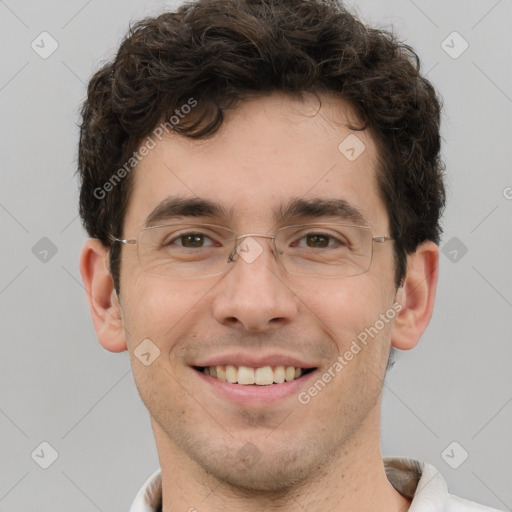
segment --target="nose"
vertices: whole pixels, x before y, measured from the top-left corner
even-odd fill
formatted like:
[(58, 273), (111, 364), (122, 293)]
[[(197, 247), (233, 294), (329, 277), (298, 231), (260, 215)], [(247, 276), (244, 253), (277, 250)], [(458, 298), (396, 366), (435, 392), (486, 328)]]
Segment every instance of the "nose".
[(263, 238), (246, 237), (238, 247), (235, 261), (231, 262), (232, 268), (223, 277), (216, 289), (217, 293), (213, 302), (213, 315), (218, 322), (229, 327), (262, 332), (269, 331), (292, 322), (297, 317), (300, 302), (297, 296), (290, 288), (286, 281), (286, 275), (273, 253), (271, 240)]

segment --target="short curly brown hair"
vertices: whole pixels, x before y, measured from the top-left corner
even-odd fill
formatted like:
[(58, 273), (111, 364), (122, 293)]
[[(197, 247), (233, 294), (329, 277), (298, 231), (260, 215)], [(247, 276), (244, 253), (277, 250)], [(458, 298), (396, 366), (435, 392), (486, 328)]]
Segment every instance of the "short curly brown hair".
[[(396, 285), (400, 284), (406, 272), (406, 257), (424, 240), (439, 242), (441, 231), (439, 222), (445, 202), (443, 178), (444, 167), (440, 158), (440, 124), (441, 102), (430, 82), (420, 74), (420, 64), (417, 54), (390, 32), (367, 27), (336, 0), (199, 0), (183, 4), (176, 11), (141, 20), (131, 27), (115, 58), (100, 69), (90, 81), (86, 100), (83, 105), (78, 158), (78, 171), (81, 179), (80, 214), (89, 236), (99, 238), (108, 248), (111, 235), (122, 237), (124, 216), (131, 189), (131, 173), (111, 187), (108, 194), (97, 193), (132, 156), (142, 142), (163, 119), (168, 119), (192, 98), (198, 99), (193, 115), (186, 116), (172, 128), (177, 134), (198, 139), (214, 135), (224, 121), (224, 112), (252, 96), (279, 91), (290, 95), (334, 93), (351, 105), (358, 114), (361, 124), (358, 129), (369, 129), (379, 149), (378, 187), (389, 214), (391, 234), (395, 239)], [(110, 253), (111, 270), (116, 289), (119, 294), (120, 244), (113, 244)]]

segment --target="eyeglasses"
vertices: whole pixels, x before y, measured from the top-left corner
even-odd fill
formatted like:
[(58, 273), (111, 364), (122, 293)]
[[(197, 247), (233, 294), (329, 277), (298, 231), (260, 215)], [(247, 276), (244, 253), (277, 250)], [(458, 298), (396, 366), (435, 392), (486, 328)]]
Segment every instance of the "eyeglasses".
[(112, 242), (137, 246), (137, 255), (141, 269), (146, 273), (174, 280), (204, 278), (222, 274), (227, 271), (231, 263), (241, 258), (247, 263), (252, 263), (263, 253), (263, 248), (255, 238), (266, 238), (273, 242), (272, 253), (287, 272), (294, 275), (328, 278), (337, 278), (354, 276), (366, 273), (370, 269), (373, 253), (373, 242), (381, 244), (393, 239), (387, 236), (373, 237), (370, 227), (328, 223), (291, 225), (278, 229), (275, 235), (263, 234), (243, 234), (237, 236), (233, 230), (220, 225), (197, 223), (175, 223), (144, 228), (135, 239), (119, 239), (111, 236)]

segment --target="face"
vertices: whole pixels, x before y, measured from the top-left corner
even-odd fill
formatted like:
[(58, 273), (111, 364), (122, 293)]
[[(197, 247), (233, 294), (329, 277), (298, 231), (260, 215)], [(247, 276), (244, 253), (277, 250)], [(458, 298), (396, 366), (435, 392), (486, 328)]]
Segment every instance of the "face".
[[(373, 259), (368, 273), (339, 279), (287, 274), (273, 252), (271, 239), (254, 237), (263, 251), (254, 259), (237, 258), (224, 274), (206, 278), (168, 279), (140, 271), (135, 245), (123, 246), (120, 280), (120, 303), (136, 385), (151, 417), (159, 449), (181, 459), (201, 478), (212, 477), (239, 488), (266, 490), (282, 489), (297, 483), (342, 457), (350, 447), (377, 435), (381, 390), (389, 351), (395, 293), (392, 243), (374, 244)], [(281, 227), (292, 224), (333, 222), (353, 224), (355, 220), (340, 212), (288, 208), (292, 203), (329, 204), (339, 200), (363, 217), (356, 222), (369, 225), (374, 236), (389, 235), (388, 218), (376, 184), (377, 149), (367, 132), (352, 132), (346, 125), (357, 120), (343, 101), (323, 95), (320, 111), (316, 98), (307, 96), (301, 101), (277, 94), (248, 101), (227, 115), (227, 121), (212, 139), (197, 142), (174, 135), (163, 140), (143, 159), (134, 172), (133, 190), (125, 220), (123, 238), (135, 238), (151, 217), (159, 224), (178, 222), (221, 224), (240, 234), (273, 234)], [(204, 367), (227, 365), (252, 368), (285, 366), (308, 369), (296, 380), (259, 386), (226, 382), (200, 371)], [(147, 367), (136, 356), (136, 348), (148, 338), (161, 354)], [(350, 147), (343, 153), (337, 147), (349, 136), (357, 136), (364, 151), (355, 159)], [(192, 211), (182, 209), (191, 200), (213, 203), (217, 208)], [(172, 204), (164, 217), (161, 204)]]

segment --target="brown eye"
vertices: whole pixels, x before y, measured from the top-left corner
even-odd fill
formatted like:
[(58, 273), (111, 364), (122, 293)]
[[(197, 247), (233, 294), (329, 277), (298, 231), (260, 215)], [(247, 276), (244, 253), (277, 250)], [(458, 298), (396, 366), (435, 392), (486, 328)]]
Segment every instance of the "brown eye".
[(325, 235), (317, 234), (311, 234), (306, 236), (306, 242), (308, 247), (315, 248), (324, 248), (329, 246), (329, 241), (330, 237)]
[(180, 243), (183, 247), (196, 248), (204, 247), (203, 246), (205, 242), (205, 235), (199, 234), (187, 234), (179, 237)]

